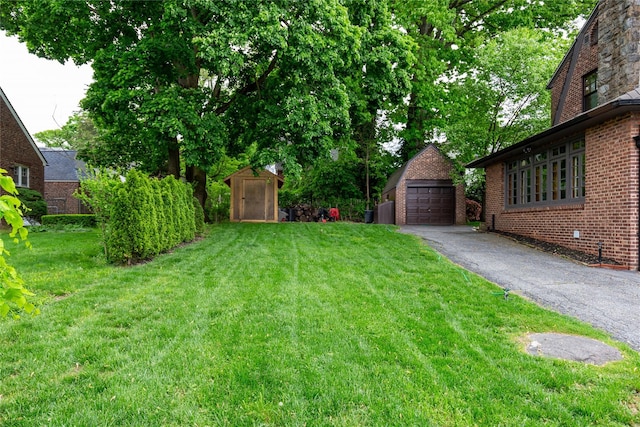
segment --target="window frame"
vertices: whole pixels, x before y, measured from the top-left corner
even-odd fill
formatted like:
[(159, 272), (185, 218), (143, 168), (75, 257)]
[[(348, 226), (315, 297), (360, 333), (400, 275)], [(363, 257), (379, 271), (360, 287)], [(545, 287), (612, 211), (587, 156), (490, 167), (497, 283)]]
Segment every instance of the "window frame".
[(30, 188), (30, 172), (29, 167), (22, 165), (14, 165), (14, 182), (17, 187), (26, 188)]
[(586, 161), (584, 137), (581, 136), (545, 149), (535, 151), (510, 160), (504, 163), (504, 204), (506, 210), (511, 209), (584, 203), (586, 194), (585, 177)]
[(583, 87), (583, 95), (582, 99), (583, 105), (583, 111), (587, 111), (597, 107), (598, 103), (598, 83), (597, 85), (598, 70), (596, 69), (584, 75), (582, 79)]

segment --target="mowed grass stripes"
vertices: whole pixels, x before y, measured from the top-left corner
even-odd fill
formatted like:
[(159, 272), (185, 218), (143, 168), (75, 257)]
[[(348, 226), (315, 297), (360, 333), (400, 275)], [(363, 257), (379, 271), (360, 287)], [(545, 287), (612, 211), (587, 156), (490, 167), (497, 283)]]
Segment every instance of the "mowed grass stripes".
[[(41, 316), (0, 321), (0, 426), (77, 426), (81, 425), (150, 426), (328, 425), (537, 426), (632, 425), (640, 423), (640, 357), (633, 351), (580, 322), (543, 309), (514, 295), (505, 301), (494, 285), (452, 264), (414, 237), (405, 235), (388, 226), (340, 223), (228, 224), (211, 227), (206, 238), (145, 264), (124, 268), (105, 264), (96, 232), (32, 234), (33, 251), (14, 248), (10, 259), (43, 301)], [(528, 356), (519, 339), (528, 332), (556, 331), (590, 336), (620, 347), (625, 360), (601, 367)]]

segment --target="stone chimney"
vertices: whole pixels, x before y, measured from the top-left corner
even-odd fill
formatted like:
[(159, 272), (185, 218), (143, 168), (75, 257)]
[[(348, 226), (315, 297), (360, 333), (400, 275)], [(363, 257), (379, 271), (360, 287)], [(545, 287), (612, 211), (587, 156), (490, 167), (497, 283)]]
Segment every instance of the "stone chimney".
[(598, 45), (599, 49), (598, 66), (598, 104), (604, 104), (640, 86), (640, 0), (600, 0), (598, 7)]

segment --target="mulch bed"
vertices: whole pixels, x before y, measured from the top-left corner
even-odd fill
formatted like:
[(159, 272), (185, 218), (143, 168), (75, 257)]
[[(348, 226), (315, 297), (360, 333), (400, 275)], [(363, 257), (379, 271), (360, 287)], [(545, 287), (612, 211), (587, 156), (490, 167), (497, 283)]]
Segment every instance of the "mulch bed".
[[(515, 234), (501, 231), (493, 231), (493, 232), (510, 238), (522, 243), (540, 250), (567, 258), (589, 265), (600, 264), (600, 261), (597, 255), (585, 253), (580, 251), (574, 250), (555, 244)], [(620, 263), (610, 259), (602, 257), (602, 264), (620, 266)]]

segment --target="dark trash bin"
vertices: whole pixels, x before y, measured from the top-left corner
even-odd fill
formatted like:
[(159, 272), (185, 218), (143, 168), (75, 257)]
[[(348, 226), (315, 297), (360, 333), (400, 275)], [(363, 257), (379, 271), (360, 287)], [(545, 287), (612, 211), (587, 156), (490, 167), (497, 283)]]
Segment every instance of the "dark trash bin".
[(368, 223), (373, 223), (374, 217), (374, 211), (372, 210), (365, 210), (364, 214), (365, 223), (370, 224)]

